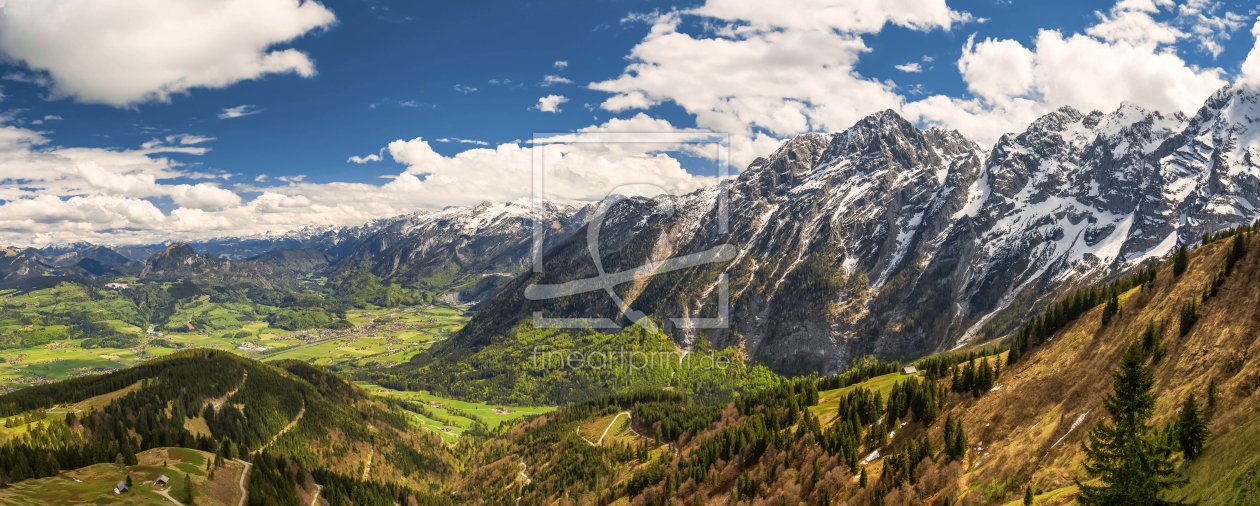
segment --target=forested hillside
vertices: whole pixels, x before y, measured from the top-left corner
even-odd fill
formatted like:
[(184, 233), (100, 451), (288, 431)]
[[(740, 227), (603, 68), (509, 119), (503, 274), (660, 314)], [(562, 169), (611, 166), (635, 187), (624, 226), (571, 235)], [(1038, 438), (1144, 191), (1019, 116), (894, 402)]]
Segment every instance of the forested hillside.
[[(324, 497), (334, 504), (391, 504), (411, 496), (425, 504), (433, 502), (426, 492), (454, 478), (456, 467), (438, 438), (411, 425), (402, 410), (376, 399), (332, 373), (307, 363), (288, 361), (264, 364), (228, 353), (208, 350), (189, 350), (111, 374), (69, 380), (25, 389), (0, 397), (2, 416), (15, 416), (31, 424), (0, 446), (0, 480), (6, 483), (55, 475), (62, 470), (121, 460), (126, 464), (135, 464), (135, 453), (157, 447), (179, 446), (216, 453), (224, 457), (256, 460), (257, 468), (250, 481), (251, 504), (296, 504), (295, 486), (307, 472), (325, 481)], [(28, 415), (57, 406), (76, 406), (77, 411), (38, 421)]]

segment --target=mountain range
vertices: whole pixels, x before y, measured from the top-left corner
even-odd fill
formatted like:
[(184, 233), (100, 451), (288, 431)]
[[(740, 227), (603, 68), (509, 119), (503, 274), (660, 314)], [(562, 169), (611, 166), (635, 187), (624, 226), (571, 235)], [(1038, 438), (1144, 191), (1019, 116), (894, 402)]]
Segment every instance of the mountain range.
[[(1192, 117), (1162, 114), (1127, 103), (1110, 113), (1078, 111), (1067, 106), (1037, 119), (1023, 133), (1006, 134), (988, 151), (955, 132), (935, 128), (919, 129), (891, 110), (874, 114), (833, 135), (805, 134), (788, 141), (770, 156), (755, 160), (737, 179), (687, 195), (622, 201), (603, 214), (599, 245), (605, 270), (615, 272), (727, 245), (736, 247), (732, 260), (654, 276), (618, 286), (618, 294), (630, 308), (653, 316), (686, 347), (702, 333), (714, 345), (733, 345), (784, 370), (842, 371), (851, 359), (872, 353), (882, 357), (908, 358), (1006, 334), (1040, 306), (1068, 290), (1170, 255), (1178, 245), (1198, 243), (1200, 235), (1254, 221), (1260, 213), (1260, 166), (1257, 92), (1240, 85), (1218, 90)], [(543, 272), (524, 275), (487, 302), (451, 346), (482, 347), (495, 333), (532, 315), (604, 317), (630, 323), (605, 293), (589, 293), (562, 300), (529, 300), (525, 291), (533, 284), (557, 284), (597, 275), (582, 232), (546, 251)], [(727, 329), (699, 331), (673, 326), (670, 318), (684, 316), (716, 317), (720, 290), (714, 289), (724, 274), (729, 283), (730, 312)], [(721, 233), (719, 200), (728, 195), (729, 232)]]
[[(1127, 103), (1109, 113), (1062, 108), (1035, 120), (1024, 132), (1006, 134), (989, 150), (940, 127), (920, 129), (890, 110), (870, 115), (841, 133), (797, 135), (767, 157), (757, 159), (736, 178), (686, 195), (628, 199), (584, 206), (549, 203), (535, 213), (527, 203), (489, 204), (409, 214), (352, 227), (311, 227), (263, 236), (190, 242), (178, 254), (185, 264), (168, 262), (171, 245), (101, 247), (84, 243), (5, 252), (0, 261), (0, 281), (48, 273), (86, 276), (212, 270), (281, 250), (298, 250), (302, 268), (337, 276), (366, 271), (407, 285), (441, 272), (493, 280), (461, 292), (465, 299), (485, 300), (476, 316), (450, 345), (476, 348), (537, 311), (550, 316), (606, 317), (628, 325), (618, 306), (600, 291), (551, 300), (528, 300), (529, 285), (562, 283), (598, 275), (587, 246), (587, 223), (600, 219), (599, 250), (604, 270), (614, 273), (728, 245), (734, 248), (729, 260), (643, 278), (616, 287), (628, 306), (653, 317), (685, 348), (702, 336), (715, 345), (733, 345), (784, 370), (841, 371), (852, 358), (868, 354), (903, 359), (1003, 335), (1056, 295), (1170, 255), (1178, 245), (1196, 243), (1201, 235), (1250, 222), (1260, 216), (1260, 146), (1258, 93), (1239, 84), (1216, 91), (1194, 115), (1164, 114)], [(730, 308), (725, 329), (700, 330), (675, 326), (671, 317), (717, 317), (721, 279), (728, 280)], [(543, 273), (529, 272), (534, 219), (544, 220)], [(728, 212), (728, 230), (721, 230), (720, 212)]]

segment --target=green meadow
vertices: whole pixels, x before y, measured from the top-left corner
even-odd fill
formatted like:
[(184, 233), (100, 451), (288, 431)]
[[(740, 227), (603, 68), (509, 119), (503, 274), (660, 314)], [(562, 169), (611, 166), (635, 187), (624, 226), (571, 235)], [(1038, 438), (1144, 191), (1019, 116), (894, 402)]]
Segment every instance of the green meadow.
[[(411, 357), (459, 330), (467, 319), (459, 307), (368, 307), (347, 310), (344, 317), (355, 327), (341, 330), (317, 329), (293, 331), (272, 327), (261, 317), (274, 308), (247, 303), (214, 301), (207, 294), (180, 300), (167, 322), (150, 330), (128, 322), (142, 321), (131, 301), (110, 290), (90, 291), (82, 286), (66, 284), (21, 294), (12, 290), (0, 291), (0, 392), (38, 383), (126, 368), (140, 362), (190, 348), (216, 348), (259, 360), (294, 359), (319, 365), (346, 368), (390, 367), (409, 361)], [(94, 324), (113, 332), (121, 339), (111, 340), (92, 339), (64, 324), (68, 317), (81, 318), (90, 314)], [(113, 343), (127, 343), (121, 348)]]
[[(359, 386), (376, 396), (393, 398), (422, 404), (439, 417), (458, 422), (460, 426), (445, 425), (433, 419), (418, 413), (412, 413), (414, 419), (426, 421), (422, 426), (426, 425), (447, 440), (452, 442), (456, 439), (439, 428), (445, 426), (456, 434), (463, 434), (474, 422), (466, 417), (451, 414), (449, 407), (466, 412), (475, 416), (493, 430), (504, 422), (531, 415), (547, 413), (557, 408), (549, 406), (511, 406), (478, 402), (469, 402), (436, 396), (426, 391), (399, 391), (369, 383), (357, 382)], [(442, 404), (442, 408), (434, 407), (430, 401)]]

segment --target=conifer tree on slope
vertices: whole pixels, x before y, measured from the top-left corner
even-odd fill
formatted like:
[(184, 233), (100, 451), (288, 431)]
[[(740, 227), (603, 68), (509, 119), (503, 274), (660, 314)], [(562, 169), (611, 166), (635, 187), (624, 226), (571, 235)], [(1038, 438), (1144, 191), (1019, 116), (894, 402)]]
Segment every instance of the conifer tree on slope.
[(1076, 480), (1079, 491), (1075, 499), (1084, 506), (1104, 505), (1153, 505), (1178, 504), (1160, 499), (1162, 491), (1184, 484), (1185, 481), (1172, 478), (1174, 471), (1171, 447), (1157, 437), (1149, 423), (1153, 414), (1156, 398), (1153, 389), (1155, 382), (1139, 343), (1133, 343), (1122, 357), (1120, 369), (1112, 373), (1114, 392), (1104, 397), (1103, 403), (1111, 419), (1099, 422), (1082, 445), (1086, 458), (1084, 468), (1088, 475), (1099, 480), (1101, 484), (1089, 485)]
[(1192, 392), (1185, 400), (1176, 426), (1178, 441), (1186, 459), (1193, 459), (1201, 453), (1210, 433), (1203, 418), (1200, 414), (1195, 397)]

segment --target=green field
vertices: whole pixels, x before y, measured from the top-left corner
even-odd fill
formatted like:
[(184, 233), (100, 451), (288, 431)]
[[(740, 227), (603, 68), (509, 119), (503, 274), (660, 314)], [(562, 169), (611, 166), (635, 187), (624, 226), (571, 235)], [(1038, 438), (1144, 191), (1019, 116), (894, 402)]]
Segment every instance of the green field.
[[(494, 404), (467, 402), (435, 396), (425, 391), (400, 391), (360, 382), (358, 385), (374, 395), (399, 399), (424, 404), (437, 416), (458, 422), (459, 426), (445, 425), (433, 419), (417, 413), (412, 413), (414, 423), (437, 433), (449, 442), (453, 442), (472, 425), (473, 420), (462, 416), (451, 415), (447, 407), (469, 412), (478, 418), (492, 430), (504, 422), (530, 415), (546, 413), (555, 410), (556, 407), (507, 406)], [(442, 408), (431, 405), (430, 401), (441, 403)], [(451, 432), (442, 431), (443, 426)]]
[[(64, 284), (58, 287), (20, 294), (11, 290), (0, 291), (0, 365), (0, 393), (29, 385), (126, 368), (140, 362), (189, 348), (218, 348), (259, 360), (296, 359), (320, 365), (347, 368), (388, 367), (407, 362), (412, 356), (459, 330), (467, 319), (459, 307), (411, 307), (350, 309), (344, 316), (355, 327), (343, 330), (316, 329), (295, 331), (273, 328), (259, 317), (275, 308), (238, 302), (212, 302), (207, 294), (178, 301), (174, 313), (165, 324), (145, 330), (127, 321), (145, 321), (136, 314), (136, 306), (113, 291), (102, 290), (91, 294), (82, 286)], [(107, 326), (136, 345), (128, 348), (112, 347), (60, 323), (91, 314), (98, 325)]]
[[(244, 466), (233, 461), (216, 471), (215, 480), (209, 480), (204, 469), (206, 454), (198, 451), (179, 448), (156, 448), (138, 454), (138, 465), (124, 467), (113, 464), (98, 464), (75, 470), (65, 471), (54, 477), (26, 480), (0, 491), (0, 505), (89, 504), (168, 505), (172, 503), (156, 491), (165, 490), (176, 498), (182, 497), (185, 485), (184, 475), (192, 475), (197, 505), (236, 505), (240, 498), (239, 477)], [(128, 493), (114, 494), (112, 490), (117, 483), (125, 480), (130, 475), (134, 485)], [(173, 479), (170, 487), (154, 487), (153, 481), (163, 474)]]
[(858, 388), (863, 388), (878, 392), (885, 400), (893, 388), (898, 382), (906, 380), (910, 376), (905, 376), (900, 373), (892, 373), (875, 377), (863, 382), (843, 388), (819, 392), (819, 403), (809, 408), (817, 417), (825, 412), (834, 411), (838, 406), (841, 397)]

